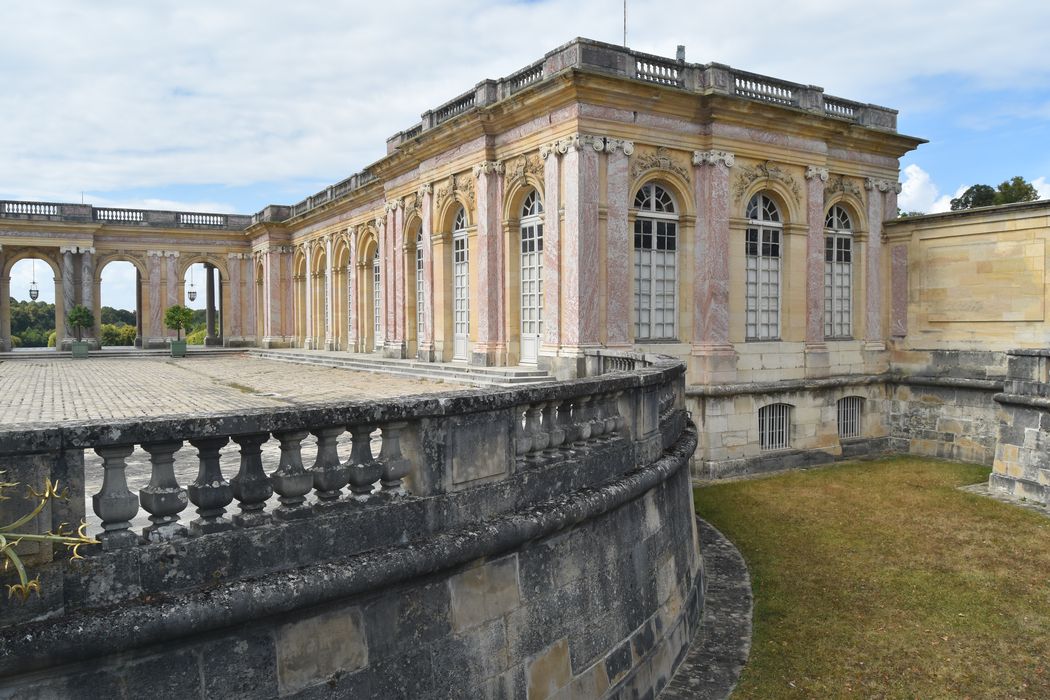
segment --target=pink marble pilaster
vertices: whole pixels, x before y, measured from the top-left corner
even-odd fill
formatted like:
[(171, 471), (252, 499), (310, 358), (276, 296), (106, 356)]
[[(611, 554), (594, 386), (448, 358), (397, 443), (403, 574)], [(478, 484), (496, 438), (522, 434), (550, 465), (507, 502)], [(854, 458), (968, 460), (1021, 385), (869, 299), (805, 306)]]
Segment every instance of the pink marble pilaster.
[(419, 344), (419, 348), (427, 359), (433, 356), (433, 266), (432, 217), (431, 211), (432, 205), (432, 188), (428, 183), (420, 191), (422, 222), (421, 229), (423, 246), (424, 304), (423, 314), (424, 324), (424, 332)]
[(161, 265), (161, 251), (148, 251), (147, 255), (148, 279), (149, 284), (147, 298), (148, 298), (150, 314), (147, 333), (150, 339), (159, 339), (164, 337), (162, 322)]
[(561, 155), (554, 144), (541, 149), (540, 154), (544, 161), (544, 234), (543, 267), (543, 344), (546, 348), (547, 354), (555, 354), (561, 341), (560, 325), (561, 245), (560, 227), (561, 219), (560, 175), (559, 168)]
[(901, 339), (907, 335), (908, 290), (908, 248), (906, 243), (892, 246), (891, 256), (891, 336)]
[(821, 167), (809, 166), (806, 170), (807, 215), (806, 280), (806, 332), (805, 339), (807, 346), (824, 348), (824, 186), (829, 176), (828, 169)]
[(246, 319), (245, 335), (254, 338), (256, 342), (260, 341), (257, 314), (257, 266), (255, 257), (251, 254), (245, 254), (244, 264), (245, 278), (244, 294), (247, 306), (245, 315)]
[[(165, 251), (163, 255), (165, 268), (165, 281), (163, 297), (160, 304), (162, 316), (168, 307), (177, 304), (184, 304), (179, 294), (178, 262), (179, 252), (175, 251)], [(174, 338), (175, 332), (166, 329), (166, 334)]]
[(384, 334), (384, 345), (390, 345), (394, 342), (396, 324), (395, 317), (396, 310), (394, 288), (396, 277), (394, 271), (394, 244), (395, 232), (394, 213), (392, 208), (388, 206), (385, 215), (385, 225), (382, 233), (384, 244), (384, 254), (382, 280), (383, 292), (383, 304), (385, 321), (383, 330)]
[(562, 160), (565, 177), (565, 188), (562, 274), (563, 302), (562, 344), (580, 349), (599, 344), (599, 297), (598, 213), (599, 193), (598, 156), (604, 146), (602, 140), (593, 136), (579, 135), (573, 138)]
[(629, 328), (631, 303), (631, 243), (628, 222), (629, 185), (628, 158), (633, 151), (633, 142), (608, 139), (606, 143), (607, 157), (607, 182), (606, 289), (606, 342), (608, 346), (625, 346), (630, 344)]
[(694, 332), (693, 343), (700, 352), (730, 352), (729, 335), (729, 281), (730, 231), (729, 227), (730, 191), (729, 172), (735, 161), (734, 154), (718, 151), (694, 152), (695, 193), (697, 210), (697, 228), (694, 252), (694, 290), (693, 294)]
[(498, 362), (498, 356), (504, 349), (501, 315), (504, 295), (502, 250), (502, 232), (500, 221), (501, 184), (504, 166), (498, 162), (484, 162), (474, 167), (474, 175), (477, 181), (477, 292), (472, 302), (477, 305), (477, 332), (473, 352), (486, 355), (486, 363)]
[(394, 283), (394, 302), (395, 320), (394, 340), (400, 347), (406, 343), (406, 309), (405, 298), (406, 290), (405, 286), (406, 276), (405, 266), (408, 262), (404, 252), (405, 243), (404, 238), (404, 208), (402, 200), (398, 200), (393, 214), (394, 220), (394, 270), (395, 274)]
[(276, 318), (279, 319), (278, 332), (285, 338), (292, 338), (294, 334), (293, 318), (292, 313), (294, 293), (293, 276), (294, 257), (292, 246), (282, 246), (279, 252), (279, 266), (280, 282), (278, 292), (279, 301), (276, 311)]
[(242, 298), (242, 257), (240, 253), (227, 254), (227, 263), (229, 280), (230, 304), (229, 310), (224, 309), (224, 316), (228, 316), (223, 322), (228, 325), (230, 336), (237, 339), (243, 335), (242, 315), (244, 311), (244, 306)]
[(305, 272), (304, 276), (305, 292), (305, 301), (304, 316), (305, 320), (304, 329), (304, 346), (308, 349), (314, 349), (314, 316), (313, 312), (314, 280), (312, 252), (312, 245), (308, 243), (305, 246)]
[(335, 341), (334, 322), (334, 272), (333, 249), (333, 241), (331, 236), (325, 236), (326, 255), (325, 260), (326, 264), (324, 292), (325, 296), (325, 349), (333, 349)]
[(357, 350), (358, 334), (358, 311), (357, 306), (358, 302), (357, 285), (357, 250), (359, 233), (357, 229), (351, 229), (349, 236), (349, 262), (347, 266), (347, 288), (345, 292), (347, 299), (347, 351), (353, 352)]

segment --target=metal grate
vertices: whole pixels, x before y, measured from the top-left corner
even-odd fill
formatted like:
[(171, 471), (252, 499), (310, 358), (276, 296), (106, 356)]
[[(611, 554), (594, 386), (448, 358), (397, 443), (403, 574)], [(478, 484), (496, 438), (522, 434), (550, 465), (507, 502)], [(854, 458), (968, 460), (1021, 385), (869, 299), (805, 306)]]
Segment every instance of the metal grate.
[(858, 396), (850, 396), (840, 399), (837, 403), (837, 421), (839, 438), (850, 438), (859, 437), (861, 433), (861, 417), (865, 398)]
[(771, 404), (759, 409), (758, 415), (759, 421), (760, 444), (762, 450), (773, 450), (787, 448), (790, 444), (790, 419), (792, 406), (788, 404)]

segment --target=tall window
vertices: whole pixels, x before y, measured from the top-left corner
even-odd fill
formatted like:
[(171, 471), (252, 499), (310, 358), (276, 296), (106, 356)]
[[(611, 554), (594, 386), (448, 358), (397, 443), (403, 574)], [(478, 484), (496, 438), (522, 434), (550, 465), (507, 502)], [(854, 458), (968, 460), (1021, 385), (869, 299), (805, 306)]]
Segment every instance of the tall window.
[(373, 260), (373, 319), (374, 347), (377, 349), (382, 346), (382, 296), (381, 273), (381, 264), (379, 251), (377, 247)]
[(824, 313), (824, 330), (826, 338), (848, 338), (852, 336), (851, 317), (852, 293), (852, 266), (853, 238), (852, 223), (846, 210), (836, 204), (827, 212), (825, 228)]
[(781, 249), (783, 229), (780, 212), (773, 200), (763, 194), (756, 194), (748, 204), (746, 213), (748, 221), (745, 244), (746, 250), (746, 337), (750, 340), (765, 340), (778, 339), (780, 335), (780, 287)]
[(761, 407), (758, 411), (760, 444), (762, 450), (784, 449), (790, 446), (791, 420), (791, 405), (780, 403)]
[(465, 212), (461, 206), (454, 221), (452, 236), (453, 268), (453, 313), (454, 359), (466, 361), (468, 353), (469, 327), (469, 272), (468, 245)]
[(424, 314), (425, 310), (424, 295), (423, 245), (422, 230), (417, 232), (416, 241), (415, 255), (416, 319), (416, 333), (417, 343), (423, 340), (424, 333)]
[(676, 337), (676, 318), (678, 218), (675, 203), (669, 192), (657, 184), (647, 183), (638, 191), (633, 205), (636, 211), (634, 228), (635, 272), (634, 278), (635, 294), (635, 338), (639, 340), (656, 339), (672, 339)]
[(542, 332), (542, 315), (543, 297), (542, 284), (543, 228), (542, 218), (543, 208), (537, 193), (534, 189), (526, 197), (522, 206), (520, 224), (520, 281), (521, 363), (532, 364), (537, 363), (539, 343)]

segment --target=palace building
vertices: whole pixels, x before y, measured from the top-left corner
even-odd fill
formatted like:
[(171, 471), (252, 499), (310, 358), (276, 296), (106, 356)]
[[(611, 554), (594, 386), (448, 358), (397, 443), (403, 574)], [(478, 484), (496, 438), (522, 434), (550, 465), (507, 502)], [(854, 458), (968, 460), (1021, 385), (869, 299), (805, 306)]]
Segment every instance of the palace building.
[[(896, 131), (896, 110), (827, 95), (820, 89), (711, 64), (654, 56), (578, 38), (506, 78), (482, 81), (388, 139), (386, 157), (292, 206), (269, 206), (252, 216), (104, 209), (68, 204), (5, 202), (0, 217), (3, 270), (0, 342), (9, 347), (8, 281), (11, 264), (26, 256), (41, 257), (52, 266), (62, 308), (81, 301), (99, 311), (99, 271), (108, 260), (129, 260), (139, 269), (139, 338), (143, 347), (163, 346), (170, 334), (161, 325), (162, 309), (185, 298), (185, 272), (195, 261), (208, 264), (207, 291), (219, 311), (211, 342), (267, 348), (304, 348), (473, 365), (533, 365), (559, 378), (581, 375), (587, 354), (602, 348), (662, 353), (687, 361), (687, 404), (701, 432), (693, 474), (712, 477), (898, 449), (907, 442), (898, 429), (914, 401), (901, 397), (900, 361), (921, 374), (941, 341), (953, 347), (938, 319), (953, 303), (917, 295), (913, 274), (924, 245), (896, 225), (899, 158), (924, 142)], [(951, 455), (991, 463), (993, 446), (975, 440)], [(934, 266), (939, 295), (951, 291), (944, 267)], [(907, 336), (918, 325), (930, 345)], [(1021, 342), (1042, 343), (1042, 329)]]

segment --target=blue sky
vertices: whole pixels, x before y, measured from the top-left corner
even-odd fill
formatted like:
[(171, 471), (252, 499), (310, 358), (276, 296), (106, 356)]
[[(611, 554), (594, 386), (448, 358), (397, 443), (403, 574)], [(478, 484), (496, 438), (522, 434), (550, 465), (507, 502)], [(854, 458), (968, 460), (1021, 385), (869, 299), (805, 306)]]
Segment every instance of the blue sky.
[[(203, 211), (253, 213), (269, 203), (290, 204), (369, 165), (384, 154), (386, 137), (415, 123), (421, 112), (457, 95), (484, 78), (505, 76), (577, 35), (622, 43), (622, 0), (460, 1), (452, 12), (447, 4), (389, 0), (384, 3), (262, 3), (239, 0), (128, 1), (49, 0), (45, 3), (3, 3), (0, 24), (11, 29), (0, 44), (0, 109), (5, 116), (0, 142), (0, 199), (62, 201)], [(900, 109), (899, 131), (931, 140), (902, 161), (902, 208), (937, 212), (964, 187), (1023, 175), (1050, 198), (1050, 63), (1042, 55), (1050, 44), (1050, 3), (947, 0), (834, 3), (827, 0), (752, 0), (747, 3), (634, 0), (629, 7), (628, 44), (634, 49), (670, 56), (684, 43), (689, 62), (715, 62), (825, 88), (828, 94)], [(114, 298), (132, 299), (133, 276), (113, 274)], [(22, 288), (21, 269), (12, 293)]]

